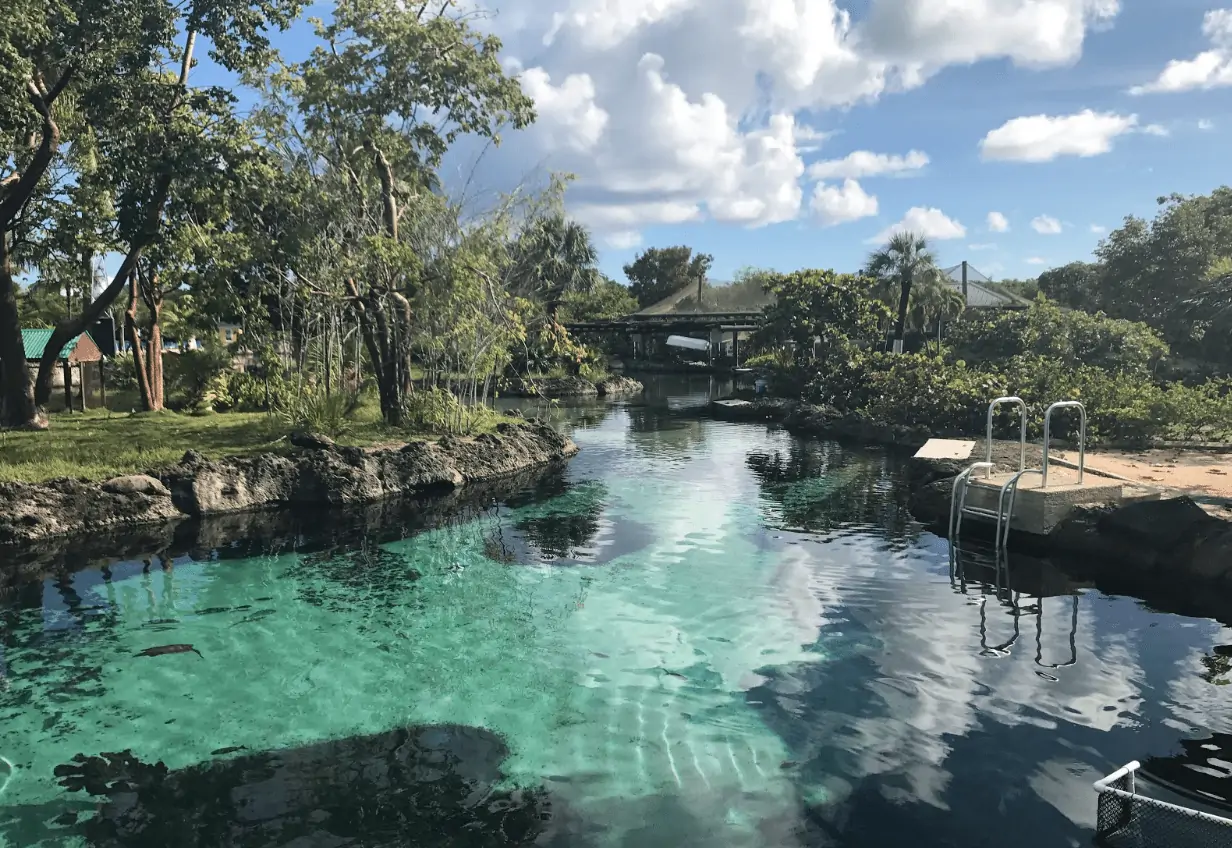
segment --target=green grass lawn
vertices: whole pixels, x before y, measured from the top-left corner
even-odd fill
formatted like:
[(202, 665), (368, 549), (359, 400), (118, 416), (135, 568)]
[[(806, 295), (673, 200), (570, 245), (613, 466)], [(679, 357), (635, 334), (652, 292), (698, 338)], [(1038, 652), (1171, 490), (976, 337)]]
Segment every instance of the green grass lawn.
[[(60, 477), (100, 479), (176, 464), (187, 450), (195, 450), (210, 458), (290, 450), (286, 437), (291, 429), (276, 417), (263, 413), (180, 414), (168, 412), (131, 414), (92, 410), (84, 414), (53, 414), (48, 432), (0, 431), (0, 481), (35, 482)], [(377, 419), (365, 415), (354, 422), (339, 443), (361, 446), (408, 441), (413, 434), (392, 431)]]

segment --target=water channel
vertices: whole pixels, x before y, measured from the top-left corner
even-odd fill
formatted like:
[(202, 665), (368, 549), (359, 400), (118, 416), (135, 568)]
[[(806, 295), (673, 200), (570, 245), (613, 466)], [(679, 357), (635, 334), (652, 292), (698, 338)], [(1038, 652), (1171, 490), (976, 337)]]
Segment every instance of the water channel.
[[(548, 407), (583, 450), (568, 466), (501, 500), (389, 541), (357, 538), (322, 549), (228, 547), (151, 566), (141, 560), (65, 571), (0, 597), (0, 845), (422, 846), (864, 846), (1073, 846), (1089, 844), (1096, 806), (1090, 782), (1133, 759), (1157, 759), (1160, 771), (1227, 793), (1232, 715), (1232, 632), (1212, 621), (1156, 612), (1134, 598), (1110, 596), (1050, 572), (1033, 575), (1012, 604), (976, 579), (953, 581), (946, 544), (907, 513), (901, 456), (796, 439), (782, 431), (700, 419), (688, 410), (722, 388), (711, 379), (662, 379), (639, 402)], [(166, 645), (192, 645), (190, 650), (140, 655)]]

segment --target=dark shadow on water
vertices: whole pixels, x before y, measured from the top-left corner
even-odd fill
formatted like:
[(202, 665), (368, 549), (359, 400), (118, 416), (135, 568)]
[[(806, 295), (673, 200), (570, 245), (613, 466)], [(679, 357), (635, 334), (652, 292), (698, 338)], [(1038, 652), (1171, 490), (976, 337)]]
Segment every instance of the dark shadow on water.
[(537, 497), (530, 503), (509, 502), (518, 507), (507, 516), (503, 515), (485, 539), (484, 552), (489, 559), (505, 563), (568, 565), (600, 565), (619, 557), (645, 548), (653, 539), (650, 529), (622, 518), (618, 526), (604, 515), (607, 505), (607, 490), (603, 484), (595, 481), (562, 484), (546, 499), (547, 487), (536, 490)]
[(1181, 753), (1168, 757), (1150, 757), (1142, 764), (1142, 775), (1182, 795), (1218, 807), (1211, 811), (1225, 817), (1232, 816), (1232, 734), (1214, 733), (1208, 737), (1180, 741)]
[(744, 463), (757, 479), (765, 501), (772, 507), (766, 514), (767, 523), (779, 529), (809, 533), (874, 533), (887, 538), (901, 547), (918, 535), (919, 525), (909, 515), (907, 489), (896, 484), (903, 471), (902, 463), (894, 455), (853, 451), (833, 442), (814, 442), (793, 440), (786, 452), (749, 452)]
[[(507, 749), (500, 737), (484, 729), (457, 725), (427, 725), (267, 752), (240, 752), (175, 771), (137, 760), (128, 752), (76, 758), (54, 770), (70, 796), (65, 803), (5, 810), (0, 832), (13, 845), (31, 844), (32, 840), (84, 835), (95, 846), (210, 846), (214, 848), (273, 846), (448, 846), (458, 848), (531, 845), (551, 838), (552, 806), (544, 789), (497, 790)], [(89, 818), (88, 806), (74, 802), (78, 792), (94, 797), (99, 814)]]

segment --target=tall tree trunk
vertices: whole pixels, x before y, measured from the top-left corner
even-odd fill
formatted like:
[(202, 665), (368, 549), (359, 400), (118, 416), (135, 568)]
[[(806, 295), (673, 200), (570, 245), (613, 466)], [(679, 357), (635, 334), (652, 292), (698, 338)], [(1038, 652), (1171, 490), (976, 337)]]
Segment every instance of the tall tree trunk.
[(163, 304), (163, 296), (158, 274), (152, 271), (148, 280), (138, 268), (138, 277), (143, 298), (150, 314), (150, 325), (148, 355), (148, 366), (151, 405), (151, 409), (157, 411), (165, 408), (163, 372), (163, 347), (161, 331), (161, 311)]
[[(171, 173), (164, 173), (155, 178), (150, 206), (146, 208), (142, 229), (130, 245), (129, 250), (111, 283), (96, 299), (75, 318), (70, 318), (56, 326), (40, 361), (34, 388), (35, 403), (44, 407), (50, 400), (56, 356), (63, 346), (93, 325), (118, 296), (144, 250), (158, 236), (163, 210), (169, 197), (172, 181)], [(183, 101), (193, 60), (196, 32), (190, 30), (187, 34), (176, 95), (172, 101), (169, 112), (174, 112)], [(44, 116), (46, 121), (51, 121), (49, 110)], [(63, 75), (59, 87), (67, 80)]]
[(894, 348), (895, 352), (902, 352), (906, 318), (909, 303), (912, 280), (908, 275), (901, 280), (901, 290), (894, 336), (895, 343)]
[(17, 290), (4, 233), (0, 230), (0, 369), (3, 381), (3, 392), (0, 396), (0, 409), (3, 413), (0, 424), (10, 427), (40, 427), (43, 423), (38, 415), (23, 345), (17, 299)]
[(137, 275), (135, 271), (130, 274), (130, 295), (129, 304), (125, 314), (125, 324), (126, 332), (132, 351), (137, 382), (144, 411), (150, 411), (154, 409), (154, 401), (150, 383), (150, 377), (138, 330), (136, 316), (138, 301), (138, 284)]

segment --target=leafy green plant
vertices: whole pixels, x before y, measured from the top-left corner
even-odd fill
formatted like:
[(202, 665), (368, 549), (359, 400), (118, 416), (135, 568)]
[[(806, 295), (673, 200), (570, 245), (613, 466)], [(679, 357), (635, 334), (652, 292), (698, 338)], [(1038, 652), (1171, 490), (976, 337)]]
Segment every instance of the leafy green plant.
[(490, 428), (501, 417), (488, 406), (465, 404), (452, 393), (443, 389), (424, 389), (416, 392), (406, 399), (404, 419), (408, 425), (415, 429), (434, 433), (467, 434), (484, 431)]
[(351, 416), (359, 403), (359, 398), (353, 394), (337, 392), (327, 395), (323, 391), (305, 386), (301, 392), (293, 392), (280, 399), (274, 413), (283, 424), (292, 429), (301, 430), (337, 438), (347, 434), (353, 427)]

